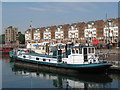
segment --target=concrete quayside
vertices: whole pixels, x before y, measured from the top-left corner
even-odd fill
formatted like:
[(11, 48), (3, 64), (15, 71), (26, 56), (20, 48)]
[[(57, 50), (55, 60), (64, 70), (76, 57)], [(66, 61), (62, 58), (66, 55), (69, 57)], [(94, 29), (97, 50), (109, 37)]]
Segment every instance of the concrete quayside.
[(100, 61), (103, 62), (101, 61), (112, 63), (112, 65), (108, 70), (108, 72), (113, 73), (120, 73), (120, 56), (119, 58), (120, 54), (120, 49), (99, 49), (95, 51), (97, 52), (95, 53), (99, 53)]

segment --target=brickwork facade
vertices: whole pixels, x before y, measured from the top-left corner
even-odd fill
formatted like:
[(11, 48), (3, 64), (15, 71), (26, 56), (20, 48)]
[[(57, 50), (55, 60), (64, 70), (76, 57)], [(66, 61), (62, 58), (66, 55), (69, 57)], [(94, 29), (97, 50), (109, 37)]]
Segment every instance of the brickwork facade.
[[(28, 35), (31, 37), (31, 39), (29, 38), (29, 40), (28, 40), (28, 38), (26, 37), (26, 41), (32, 40), (35, 41), (35, 38), (34, 37), (36, 36), (34, 34), (32, 34), (33, 33), (36, 32), (36, 30), (38, 30), (39, 29), (39, 35), (38, 35), (40, 38), (39, 39), (38, 42), (43, 42), (43, 41), (52, 41), (52, 42), (56, 42), (57, 43), (57, 42), (67, 43), (67, 42), (76, 42), (76, 43), (81, 43), (82, 42), (82, 43), (89, 42), (92, 43), (94, 39), (98, 39), (99, 40), (99, 43), (107, 43), (108, 38), (111, 38), (111, 41), (112, 43), (117, 43), (118, 42), (118, 37), (120, 41), (120, 37), (119, 37), (120, 36), (120, 33), (117, 33), (120, 32), (120, 30), (118, 30), (118, 27), (120, 27), (120, 25), (118, 24), (118, 19), (117, 18), (116, 19), (108, 19), (107, 21), (103, 21), (104, 20), (90, 21), (86, 23), (85, 22), (74, 23), (70, 25), (71, 24), (59, 25), (59, 26), (49, 26), (49, 27), (41, 27), (41, 28), (32, 29), (32, 33), (30, 33), (31, 31), (30, 30), (28, 30), (25, 32), (25, 35), (27, 36), (27, 31), (29, 31), (29, 34)], [(112, 22), (108, 22), (108, 20), (112, 21)], [(29, 35), (32, 34), (31, 36)], [(118, 35), (119, 34), (119, 35)]]

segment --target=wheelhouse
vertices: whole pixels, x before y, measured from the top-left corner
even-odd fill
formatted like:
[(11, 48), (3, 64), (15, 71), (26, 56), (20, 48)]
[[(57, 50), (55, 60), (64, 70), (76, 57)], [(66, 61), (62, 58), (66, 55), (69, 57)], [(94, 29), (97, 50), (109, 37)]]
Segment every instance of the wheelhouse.
[(73, 47), (71, 50), (71, 54), (87, 54), (85, 55), (90, 54), (95, 54), (95, 48), (93, 47)]
[(72, 53), (68, 56), (69, 58), (68, 62), (69, 61), (72, 61), (70, 63), (74, 62), (75, 63), (94, 63), (98, 61), (96, 60), (97, 61), (93, 60), (96, 58), (95, 53), (95, 48), (93, 47), (72, 47), (70, 52)]

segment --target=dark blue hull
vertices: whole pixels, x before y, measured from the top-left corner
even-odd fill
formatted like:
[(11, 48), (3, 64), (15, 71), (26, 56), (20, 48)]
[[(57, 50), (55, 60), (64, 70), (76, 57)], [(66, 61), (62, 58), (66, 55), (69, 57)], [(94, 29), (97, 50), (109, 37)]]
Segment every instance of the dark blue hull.
[(42, 62), (40, 61), (30, 60), (28, 59), (15, 57), (17, 58), (14, 59), (25, 62), (32, 63), (40, 65), (44, 65), (57, 68), (62, 68), (67, 69), (78, 70), (80, 72), (104, 72), (112, 65), (109, 63), (99, 63), (85, 64), (71, 64), (57, 63)]

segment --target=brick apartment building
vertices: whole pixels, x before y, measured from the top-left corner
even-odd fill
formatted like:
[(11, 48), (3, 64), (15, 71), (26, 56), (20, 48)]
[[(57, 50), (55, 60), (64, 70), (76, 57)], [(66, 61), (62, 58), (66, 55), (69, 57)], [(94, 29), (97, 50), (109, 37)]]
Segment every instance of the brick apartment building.
[(118, 18), (118, 39), (120, 42), (120, 18)]
[(106, 23), (105, 21), (104, 30), (104, 39), (106, 43), (110, 43), (109, 42), (113, 43), (117, 43), (119, 40), (118, 41), (119, 36), (118, 38), (119, 34), (118, 23), (118, 19), (108, 19)]
[(32, 38), (32, 34), (30, 29), (29, 29), (25, 31), (25, 41), (27, 42), (31, 42)]
[(7, 27), (9, 28), (5, 28), (5, 44), (9, 44), (9, 45), (14, 43), (15, 45), (15, 43), (18, 44), (20, 43), (17, 41), (18, 35), (18, 28), (14, 28), (11, 26)]
[(120, 18), (118, 18), (118, 42), (119, 42), (118, 46), (120, 47)]
[(55, 37), (56, 43), (57, 41), (61, 42), (64, 38), (64, 30), (61, 24), (60, 26), (59, 24), (58, 28), (56, 27), (55, 33)]
[[(115, 19), (109, 19), (106, 21), (100, 20), (94, 21), (90, 21), (86, 23), (82, 22), (70, 24), (61, 25), (57, 26), (52, 26), (37, 28), (35, 30), (35, 28), (31, 30), (29, 29), (25, 31), (25, 38), (26, 42), (32, 42), (30, 41), (35, 42), (40, 42), (47, 41), (51, 42), (49, 41), (56, 43), (60, 42), (63, 43), (71, 42), (78, 43), (83, 42), (83, 43), (87, 42), (91, 42), (92, 43), (94, 39), (98, 39), (99, 43), (108, 43), (108, 40), (113, 43), (117, 43), (118, 41), (118, 20), (117, 18)], [(109, 21), (111, 22), (108, 22)], [(119, 39), (120, 41), (120, 38)]]

